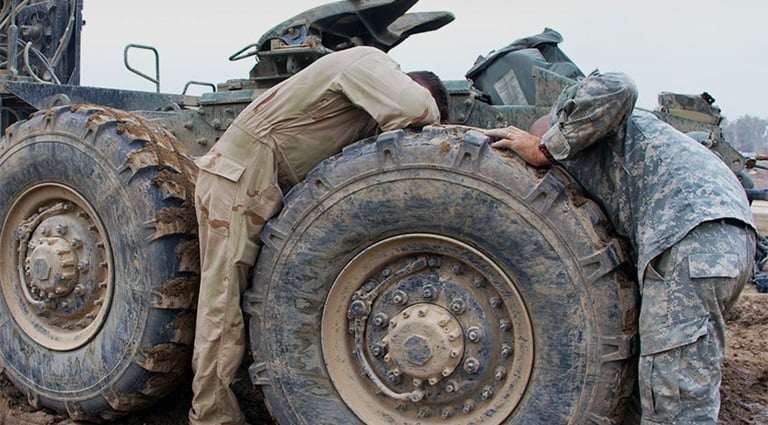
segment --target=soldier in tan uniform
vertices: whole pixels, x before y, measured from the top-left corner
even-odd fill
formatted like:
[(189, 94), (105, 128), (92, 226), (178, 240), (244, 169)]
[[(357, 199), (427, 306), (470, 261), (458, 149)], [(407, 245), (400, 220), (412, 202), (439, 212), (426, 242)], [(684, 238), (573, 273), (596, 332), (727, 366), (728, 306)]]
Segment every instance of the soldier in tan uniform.
[(201, 262), (201, 278), (193, 359), (193, 398), (189, 418), (191, 424), (244, 424), (244, 418), (230, 385), (245, 353), (244, 325), (239, 296), (245, 288), (248, 270), (254, 265), (260, 246), (259, 235), (265, 222), (280, 210), (284, 191), (302, 180), (315, 165), (340, 151), (344, 146), (382, 131), (439, 123), (447, 114), (447, 92), (434, 74), (422, 72), (409, 75), (400, 71), (399, 66), (380, 50), (368, 47), (356, 47), (327, 55), (292, 77), (259, 96), (239, 115), (211, 151), (196, 161), (200, 170), (196, 190)]

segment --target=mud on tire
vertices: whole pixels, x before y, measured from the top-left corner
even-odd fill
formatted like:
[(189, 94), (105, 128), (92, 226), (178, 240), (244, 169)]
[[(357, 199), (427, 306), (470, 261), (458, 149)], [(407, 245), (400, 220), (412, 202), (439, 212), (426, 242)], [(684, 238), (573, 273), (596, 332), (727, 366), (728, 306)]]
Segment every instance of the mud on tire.
[(283, 212), (268, 224), (261, 236), (264, 244), (243, 308), (251, 315), (250, 328), (254, 359), (250, 374), (254, 383), (262, 386), (271, 412), (280, 424), (317, 423), (337, 424), (382, 423), (529, 424), (533, 423), (620, 424), (634, 378), (631, 362), (636, 342), (637, 288), (624, 274), (625, 258), (620, 241), (607, 232), (605, 219), (597, 205), (583, 196), (581, 188), (559, 167), (544, 172), (527, 166), (518, 158), (492, 150), (480, 132), (434, 127), (420, 133), (392, 132), (349, 146), (340, 155), (322, 163), (288, 195)]
[(14, 125), (0, 143), (0, 217), (2, 221), (0, 257), (0, 366), (35, 406), (46, 406), (76, 419), (110, 419), (149, 405), (170, 392), (189, 367), (199, 270), (193, 200), (194, 164), (180, 153), (177, 143), (167, 132), (137, 116), (104, 107), (83, 105), (63, 107), (37, 113), (27, 121)]

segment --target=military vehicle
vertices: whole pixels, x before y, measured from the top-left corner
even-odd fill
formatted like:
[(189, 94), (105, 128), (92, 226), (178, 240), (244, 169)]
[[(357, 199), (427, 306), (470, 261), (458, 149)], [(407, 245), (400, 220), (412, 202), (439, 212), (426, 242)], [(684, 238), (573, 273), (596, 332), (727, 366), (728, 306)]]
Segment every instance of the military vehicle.
[[(387, 132), (350, 146), (319, 166), (288, 194), (283, 211), (267, 224), (260, 238), (264, 244), (242, 305), (249, 318), (250, 378), (261, 390), (277, 423), (453, 423), (457, 424), (620, 423), (634, 382), (637, 338), (638, 293), (621, 239), (613, 235), (605, 215), (562, 168), (534, 169), (513, 155), (489, 148), (489, 139), (475, 129), (514, 125), (525, 128), (548, 110), (563, 87), (583, 74), (558, 47), (561, 36), (552, 30), (520, 40), (476, 62), (463, 81), (449, 81), (451, 125)], [(313, 8), (279, 25), (229, 58), (256, 60), (249, 76), (217, 84), (200, 97), (80, 86), (79, 65), (82, 0), (7, 0), (0, 2), (1, 113), (4, 132), (0, 152), (0, 368), (34, 405), (65, 412), (75, 420), (111, 420), (147, 407), (175, 389), (189, 372), (199, 269), (193, 194), (196, 169), (191, 159), (206, 152), (238, 114), (256, 95), (330, 52), (362, 44), (388, 51), (414, 34), (438, 29), (454, 19), (449, 12), (407, 13), (417, 0), (342, 1)], [(157, 83), (158, 77), (137, 71), (126, 61), (128, 68)]]

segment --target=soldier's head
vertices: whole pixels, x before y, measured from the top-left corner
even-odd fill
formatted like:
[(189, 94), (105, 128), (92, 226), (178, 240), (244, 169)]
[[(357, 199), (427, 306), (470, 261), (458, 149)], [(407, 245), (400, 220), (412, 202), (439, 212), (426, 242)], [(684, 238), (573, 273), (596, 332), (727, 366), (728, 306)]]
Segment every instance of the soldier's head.
[(447, 89), (443, 83), (437, 75), (430, 71), (415, 71), (407, 73), (415, 82), (424, 87), (430, 92), (436, 103), (441, 117), (441, 122), (446, 122), (449, 118), (448, 95)]
[(546, 115), (538, 118), (531, 126), (528, 132), (533, 135), (538, 137), (542, 137), (550, 128), (549, 119), (548, 115)]

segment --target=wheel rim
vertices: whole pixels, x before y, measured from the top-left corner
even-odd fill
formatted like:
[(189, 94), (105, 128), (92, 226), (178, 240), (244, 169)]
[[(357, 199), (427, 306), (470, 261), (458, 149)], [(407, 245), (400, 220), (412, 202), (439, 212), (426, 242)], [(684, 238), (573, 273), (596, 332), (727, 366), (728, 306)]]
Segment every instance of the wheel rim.
[(512, 413), (526, 389), (534, 357), (534, 347), (531, 321), (522, 298), (509, 278), (492, 260), (477, 250), (452, 238), (427, 234), (409, 234), (384, 240), (364, 250), (348, 263), (332, 285), (323, 313), (321, 330), (323, 354), (331, 380), (347, 406), (365, 423), (394, 422), (400, 423), (477, 423), (500, 424)]
[(22, 330), (35, 342), (51, 350), (66, 351), (78, 348), (90, 341), (98, 332), (106, 319), (114, 292), (112, 252), (106, 230), (92, 206), (74, 190), (61, 184), (47, 183), (32, 187), (19, 196), (8, 211), (0, 235), (1, 246), (14, 248), (4, 250), (1, 266), (5, 277), (1, 282), (3, 296), (13, 318)]

